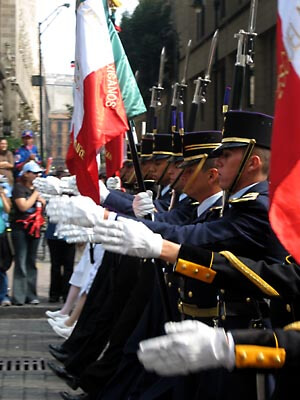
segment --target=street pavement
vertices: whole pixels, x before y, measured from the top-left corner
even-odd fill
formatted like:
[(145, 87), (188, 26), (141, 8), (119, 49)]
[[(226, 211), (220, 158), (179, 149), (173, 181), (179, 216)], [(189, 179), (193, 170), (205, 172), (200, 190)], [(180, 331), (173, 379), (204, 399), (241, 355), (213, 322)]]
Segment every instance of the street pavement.
[[(48, 343), (57, 344), (63, 343), (64, 339), (57, 336), (48, 323), (45, 314), (46, 309), (56, 310), (60, 308), (62, 304), (54, 303), (48, 303), (48, 294), (50, 278), (50, 265), (48, 252), (46, 251), (45, 260), (38, 260), (37, 264), (38, 270), (38, 297), (40, 301), (39, 305), (32, 305), (0, 307), (0, 400), (53, 400), (61, 399), (59, 391), (67, 391), (71, 393), (75, 393), (59, 378), (48, 368), (47, 361), (54, 360), (48, 351)], [(10, 288), (12, 283), (13, 265), (8, 272)], [(76, 263), (78, 260), (78, 256), (76, 256)]]

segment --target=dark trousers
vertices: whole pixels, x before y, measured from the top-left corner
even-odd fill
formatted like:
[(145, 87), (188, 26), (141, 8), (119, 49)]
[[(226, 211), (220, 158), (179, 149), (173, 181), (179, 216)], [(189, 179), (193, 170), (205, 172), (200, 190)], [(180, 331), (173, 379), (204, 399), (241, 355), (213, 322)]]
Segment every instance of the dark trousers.
[(141, 262), (141, 272), (139, 278), (134, 287), (127, 302), (124, 307), (122, 312), (114, 325), (109, 338), (109, 345), (100, 359), (90, 365), (86, 368), (81, 376), (80, 385), (84, 390), (90, 394), (91, 398), (96, 398), (98, 393), (107, 382), (114, 374), (118, 367), (123, 355), (124, 346), (130, 336), (138, 323), (143, 313), (151, 295), (153, 289), (154, 273), (154, 265), (149, 261)]
[(12, 238), (15, 251), (15, 256), (14, 260), (15, 262), (13, 280), (13, 303), (18, 304), (24, 304), (25, 302), (29, 302), (33, 300), (37, 297), (37, 290), (36, 286), (37, 280), (36, 255), (39, 242), (40, 239), (32, 236), (27, 233), (27, 231), (20, 229), (14, 229), (12, 232)]
[(62, 296), (65, 301), (68, 293), (69, 287), (69, 281), (73, 272), (74, 262), (75, 257), (76, 245), (74, 244), (68, 244), (66, 241), (53, 239), (48, 239), (48, 244), (50, 253), (51, 267), (51, 277), (49, 295), (50, 298), (56, 298), (58, 299)]

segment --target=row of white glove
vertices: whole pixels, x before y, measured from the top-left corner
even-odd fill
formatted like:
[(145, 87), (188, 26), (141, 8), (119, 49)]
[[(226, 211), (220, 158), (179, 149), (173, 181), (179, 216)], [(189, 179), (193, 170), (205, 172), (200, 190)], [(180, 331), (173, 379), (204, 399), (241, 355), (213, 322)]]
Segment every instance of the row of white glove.
[[(66, 194), (69, 195), (79, 195), (79, 193), (76, 182), (76, 176), (66, 177), (59, 179), (53, 176), (49, 176), (45, 178), (37, 177), (33, 182), (35, 189), (48, 198), (54, 196)], [(154, 212), (154, 205), (152, 199), (152, 192), (150, 191), (138, 193), (134, 198), (132, 207), (136, 217), (143, 217)], [(99, 183), (100, 199), (100, 203), (103, 204), (111, 190), (116, 190), (121, 188), (121, 183), (120, 178), (116, 176), (117, 177), (111, 177), (107, 179), (106, 186), (100, 179)]]
[[(46, 209), (51, 222), (57, 223), (57, 235), (64, 238), (69, 242), (87, 242), (102, 243), (103, 249), (117, 253), (146, 258), (157, 258), (161, 254), (163, 239), (159, 234), (155, 234), (141, 222), (120, 217), (116, 220), (104, 220), (104, 208), (96, 205), (89, 197), (79, 196), (51, 197)], [(160, 375), (172, 375), (187, 374), (204, 369), (223, 367), (230, 369), (234, 368), (234, 343), (231, 335), (226, 335), (222, 328), (211, 328), (201, 322), (189, 320), (177, 323), (167, 323), (165, 327), (166, 335), (141, 342), (138, 357), (141, 362), (147, 370), (155, 372)], [(71, 194), (77, 194), (76, 180), (72, 179), (60, 180), (53, 177), (37, 178), (34, 183), (38, 191), (52, 195)], [(154, 211), (151, 193), (147, 192), (135, 196), (133, 206), (136, 216), (141, 217)], [(100, 182), (101, 202), (104, 202), (110, 191)], [(113, 179), (113, 185), (118, 184), (117, 180)]]

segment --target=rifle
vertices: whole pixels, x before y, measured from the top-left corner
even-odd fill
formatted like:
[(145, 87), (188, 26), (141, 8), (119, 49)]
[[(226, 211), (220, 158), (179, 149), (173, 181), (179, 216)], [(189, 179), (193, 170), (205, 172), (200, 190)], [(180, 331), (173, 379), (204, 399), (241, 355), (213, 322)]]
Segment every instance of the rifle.
[(204, 78), (199, 76), (194, 82), (196, 85), (190, 112), (187, 130), (190, 132), (194, 130), (194, 127), (199, 104), (202, 103), (202, 104), (206, 103), (206, 94), (208, 85), (211, 81), (210, 76), (211, 78), (211, 71), (214, 57), (217, 45), (218, 33), (218, 28), (213, 35), (210, 49), (208, 58), (208, 62), (204, 77)]
[(255, 31), (257, 10), (258, 0), (251, 0), (250, 10), (248, 24), (248, 31), (241, 30), (233, 36), (238, 39), (236, 59), (234, 70), (234, 73), (231, 108), (232, 110), (241, 109), (242, 107), (243, 95), (245, 79), (246, 70), (246, 66), (250, 67), (254, 67), (253, 55), (254, 57), (254, 40), (257, 35)]
[[(138, 188), (139, 191), (146, 191), (146, 189), (142, 174), (136, 146), (133, 135), (133, 131), (135, 130), (134, 123), (131, 119), (129, 122), (129, 129), (127, 132), (127, 136), (131, 152), (132, 159), (134, 167)], [(158, 260), (154, 260), (154, 265), (156, 277), (162, 299), (162, 302), (165, 313), (166, 318), (168, 321), (172, 320), (171, 314), (172, 316), (171, 308), (167, 294), (165, 282), (162, 268)]]

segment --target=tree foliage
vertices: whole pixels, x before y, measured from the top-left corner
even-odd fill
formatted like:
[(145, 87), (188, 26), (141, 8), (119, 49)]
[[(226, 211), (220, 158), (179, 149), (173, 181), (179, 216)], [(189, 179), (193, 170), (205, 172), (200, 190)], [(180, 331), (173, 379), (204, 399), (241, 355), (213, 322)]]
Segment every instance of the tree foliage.
[(138, 84), (143, 96), (146, 106), (150, 101), (150, 89), (153, 85), (157, 85), (161, 50), (165, 45), (166, 51), (166, 61), (164, 73), (164, 87), (166, 88), (173, 82), (175, 71), (174, 67), (177, 63), (177, 45), (176, 34), (173, 28), (171, 18), (171, 7), (163, 0), (140, 0), (138, 5), (132, 15), (124, 14), (121, 23), (121, 28), (120, 37), (124, 47), (133, 71), (138, 71)]

